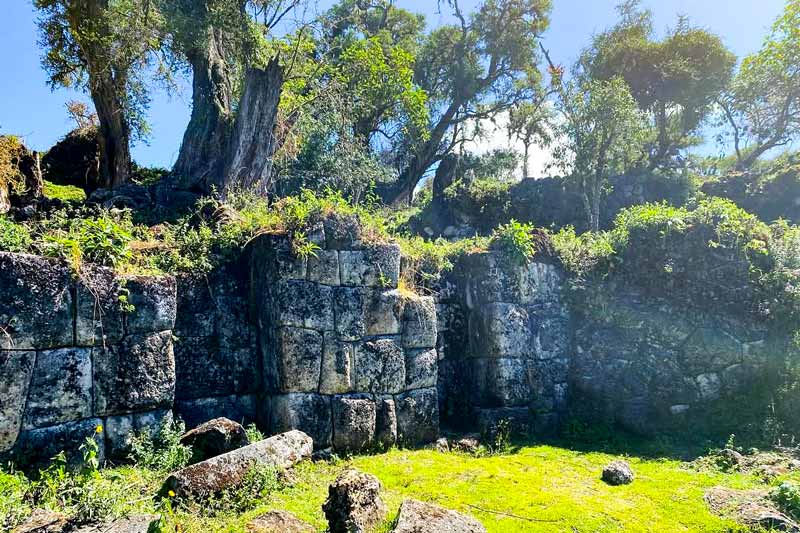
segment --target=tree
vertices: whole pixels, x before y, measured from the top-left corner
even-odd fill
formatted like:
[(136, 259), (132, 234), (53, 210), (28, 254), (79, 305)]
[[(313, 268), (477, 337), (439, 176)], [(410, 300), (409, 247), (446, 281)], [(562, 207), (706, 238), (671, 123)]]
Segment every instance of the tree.
[(539, 75), (537, 68), (537, 42), (549, 23), (550, 0), (485, 0), (476, 13), (468, 17), (463, 14), (457, 0), (447, 0), (460, 24), (438, 27), (425, 38), (415, 64), (415, 82), (427, 93), (430, 121), (423, 136), (416, 132), (406, 136), (398, 148), (397, 166), (401, 169), (397, 180), (381, 194), (390, 203), (409, 202), (417, 184), (430, 167), (465, 140), (465, 128), (467, 124), (493, 117), (519, 103), (538, 99)]
[(562, 166), (577, 183), (581, 192), (589, 228), (594, 231), (599, 230), (601, 196), (610, 176), (628, 170), (642, 155), (646, 131), (646, 121), (626, 83), (621, 77), (608, 80), (591, 80), (583, 85), (569, 84), (564, 87), (558, 108), (563, 115), (559, 131), (564, 140), (555, 150), (556, 159), (562, 161)]
[(732, 138), (737, 159), (737, 169), (744, 170), (751, 168), (762, 155), (774, 148), (790, 144), (800, 133), (800, 0), (789, 0), (782, 16), (777, 19), (759, 51), (745, 58), (730, 88), (718, 101)]
[(639, 9), (639, 0), (629, 0), (618, 7), (622, 19), (617, 25), (595, 37), (591, 46), (583, 52), (577, 69), (579, 76), (585, 79), (606, 80), (619, 76), (625, 80), (640, 109), (646, 112), (650, 119), (652, 129), (647, 152), (649, 169), (671, 166), (681, 151), (699, 142), (697, 132), (711, 110), (716, 99), (731, 80), (736, 58), (726, 48), (719, 37), (703, 29), (692, 27), (686, 18), (679, 18), (677, 26), (661, 40), (655, 39), (651, 11)]
[(535, 145), (549, 146), (552, 140), (551, 129), (552, 111), (547, 102), (542, 100), (538, 102), (523, 102), (509, 109), (509, 120), (508, 129), (509, 139), (515, 139), (522, 143), (523, 147), (522, 163), (523, 177), (530, 177), (530, 149)]
[(38, 23), (40, 36), (40, 45), (46, 50), (43, 61), (51, 86), (81, 87), (90, 92), (100, 124), (101, 175), (106, 187), (116, 187), (129, 181), (131, 169), (130, 142), (146, 135), (147, 125), (144, 116), (148, 101), (144, 76), (161, 45), (160, 36), (163, 19), (149, 0), (34, 0), (34, 5), (41, 13)]

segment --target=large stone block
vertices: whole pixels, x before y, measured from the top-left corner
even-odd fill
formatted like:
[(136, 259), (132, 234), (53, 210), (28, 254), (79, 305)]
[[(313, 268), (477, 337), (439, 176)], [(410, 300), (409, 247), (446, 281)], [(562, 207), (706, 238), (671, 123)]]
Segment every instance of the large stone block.
[(91, 264), (82, 265), (82, 274), (76, 283), (76, 310), (75, 343), (80, 346), (107, 346), (119, 342), (124, 334), (124, 315), (119, 297), (123, 295), (121, 281), (110, 268), (96, 266)]
[[(359, 287), (337, 287), (334, 294), (334, 308), (336, 320), (336, 330), (340, 339), (350, 341), (360, 340), (366, 336), (380, 336), (395, 335), (400, 334), (404, 300), (397, 290), (389, 291)], [(412, 338), (415, 332), (409, 331)]]
[(322, 233), (328, 248), (334, 250), (359, 249), (362, 245), (361, 241), (362, 235), (360, 221), (356, 215), (350, 215), (330, 214), (322, 220), (323, 229)]
[(366, 333), (366, 327), (364, 311), (366, 301), (368, 297), (368, 290), (361, 287), (338, 287), (334, 289), (334, 296), (333, 300), (334, 304), (335, 325), (336, 333), (340, 339), (346, 341), (354, 341), (362, 339)]
[(485, 527), (476, 519), (436, 505), (406, 498), (401, 505), (393, 533), (417, 533), (425, 531), (455, 533), (486, 533)]
[(569, 325), (567, 319), (557, 318), (546, 318), (539, 321), (537, 325), (537, 329), (534, 338), (534, 354), (537, 359), (550, 359), (567, 357), (570, 351), (571, 343)]
[(22, 425), (23, 413), (36, 359), (36, 353), (32, 351), (0, 351), (0, 452), (8, 451), (15, 443)]
[(376, 416), (375, 443), (385, 449), (387, 449), (396, 444), (398, 436), (398, 428), (396, 406), (393, 397), (389, 396), (378, 396), (376, 399)]
[(145, 434), (151, 438), (156, 436), (163, 427), (173, 422), (172, 411), (168, 409), (163, 409), (140, 413), (110, 416), (105, 419), (105, 448), (108, 458), (126, 459), (130, 453), (132, 440), (136, 435)]
[(312, 256), (308, 258), (308, 280), (314, 282), (326, 285), (336, 286), (340, 284), (339, 261), (339, 256), (337, 250), (317, 250)]
[(322, 395), (311, 393), (291, 393), (269, 397), (269, 406), (270, 432), (277, 433), (297, 429), (304, 432), (312, 437), (315, 449), (323, 449), (331, 445), (331, 413), (330, 398)]
[(339, 260), (341, 284), (348, 286), (363, 286), (383, 288), (396, 288), (399, 280), (400, 266), (400, 247), (395, 244), (374, 244), (362, 250), (339, 251)]
[(467, 300), (470, 308), (478, 308), (487, 303), (516, 303), (522, 305), (530, 305), (545, 306), (559, 303), (563, 276), (556, 266), (548, 263), (532, 262), (522, 266), (511, 262), (500, 253), (484, 253), (467, 256), (462, 264), (465, 278), (467, 279)]
[[(211, 284), (206, 276), (191, 274), (178, 274), (176, 278), (176, 318), (173, 332), (178, 338), (191, 337), (212, 337), (215, 332), (215, 304), (212, 294)], [(215, 292), (219, 289), (214, 287)]]
[(138, 334), (155, 333), (174, 329), (176, 314), (176, 282), (172, 276), (131, 276), (124, 279), (124, 287), (128, 292), (128, 303), (132, 306), (130, 312), (126, 313), (125, 318), (126, 333), (131, 334)]
[(48, 426), (90, 417), (92, 413), (92, 373), (91, 348), (65, 348), (38, 352), (27, 401), (24, 424), (26, 429)]
[(129, 412), (148, 410), (171, 405), (175, 396), (175, 363), (171, 332), (167, 331), (150, 335), (135, 335), (126, 337), (121, 344), (110, 349), (104, 350), (95, 349), (94, 357), (95, 411), (97, 415), (119, 414)]
[(356, 346), (355, 351), (356, 390), (360, 392), (385, 393), (397, 393), (403, 390), (405, 386), (405, 360), (404, 353), (396, 338), (385, 338), (365, 342)]
[(376, 404), (372, 398), (364, 395), (355, 395), (351, 396), (334, 396), (331, 401), (333, 420), (333, 448), (338, 451), (350, 451), (357, 452), (367, 449), (373, 444), (376, 426)]
[(483, 376), (481, 386), (483, 393), (482, 405), (489, 407), (507, 407), (528, 405), (533, 398), (528, 375), (528, 370), (525, 359), (504, 359), (484, 359), (477, 362), (477, 368), (484, 368), (477, 374)]
[(526, 308), (518, 305), (505, 303), (491, 303), (471, 311), (469, 320), (470, 350), (472, 357), (501, 358), (528, 358), (533, 356), (535, 352), (535, 345), (533, 337), (535, 317), (532, 317)]
[(98, 458), (102, 464), (105, 459), (105, 441), (102, 420), (98, 418), (92, 418), (39, 429), (35, 429), (21, 432), (14, 450), (15, 461), (18, 465), (35, 466), (42, 466), (63, 450), (69, 463), (74, 465), (82, 461), (82, 453), (80, 449), (87, 437), (94, 438), (98, 445)]
[(31, 255), (0, 252), (0, 349), (45, 349), (69, 346), (73, 344), (73, 300), (70, 292), (71, 284), (71, 275), (68, 267), (63, 262)]
[[(276, 335), (275, 364), (265, 364), (265, 368), (271, 372), (274, 368), (275, 375), (269, 376), (268, 382), (274, 386), (274, 390), (281, 392), (315, 392), (319, 389), (321, 367), (323, 355), (323, 335), (316, 331), (307, 329), (283, 327), (278, 330)], [(272, 356), (267, 354), (268, 359)]]
[(405, 348), (435, 348), (437, 339), (437, 324), (435, 303), (433, 297), (412, 297), (405, 300), (404, 304), (402, 341)]
[(403, 315), (404, 303), (404, 299), (398, 290), (387, 291), (385, 290), (376, 289), (369, 292), (369, 297), (366, 299), (364, 312), (365, 318), (366, 334), (370, 336), (377, 336), (396, 335), (401, 332), (401, 323)]
[(281, 281), (274, 285), (275, 301), (271, 302), (272, 310), (276, 321), (275, 326), (301, 327), (323, 331), (334, 330), (333, 295), (333, 288), (331, 287), (306, 281)]
[(255, 395), (230, 395), (221, 397), (201, 398), (175, 401), (175, 412), (185, 423), (188, 428), (193, 428), (209, 420), (220, 417), (224, 417), (244, 425), (255, 422), (257, 415), (257, 404)]
[(435, 387), (437, 383), (438, 369), (438, 358), (436, 349), (428, 349), (426, 350), (407, 350), (405, 355), (406, 363), (406, 389), (414, 389)]
[(395, 396), (398, 431), (398, 439), (405, 444), (414, 445), (435, 441), (439, 435), (439, 423), (438, 396), (435, 388), (415, 390)]
[(352, 391), (355, 384), (354, 365), (354, 349), (352, 344), (341, 342), (333, 332), (325, 332), (323, 342), (324, 344), (319, 388), (319, 392), (323, 394), (342, 394)]

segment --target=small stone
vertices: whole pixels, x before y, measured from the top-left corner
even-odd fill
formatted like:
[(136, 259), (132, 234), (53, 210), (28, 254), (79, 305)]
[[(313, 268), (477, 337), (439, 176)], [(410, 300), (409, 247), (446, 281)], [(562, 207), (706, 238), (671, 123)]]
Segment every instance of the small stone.
[(244, 427), (240, 424), (224, 417), (220, 417), (206, 422), (184, 434), (180, 439), (181, 443), (192, 448), (193, 454), (193, 461), (197, 462), (226, 453), (250, 444)]
[(629, 465), (629, 464), (623, 461), (614, 461), (603, 468), (602, 478), (607, 484), (615, 486), (629, 484), (633, 482), (634, 478), (634, 474)]
[(431, 446), (434, 450), (442, 453), (446, 453), (450, 451), (450, 446), (447, 438), (441, 437), (434, 442)]
[(312, 533), (316, 531), (314, 527), (298, 518), (293, 514), (286, 511), (276, 510), (259, 516), (247, 523), (246, 527), (247, 533)]
[(480, 444), (480, 435), (476, 434), (470, 434), (472, 435), (467, 435), (459, 439), (452, 445), (452, 449), (463, 452), (468, 453), (475, 453), (478, 451)]
[(371, 531), (384, 519), (387, 513), (387, 509), (380, 496), (381, 488), (380, 482), (375, 476), (352, 469), (348, 469), (338, 476), (336, 480), (330, 485), (328, 498), (323, 505), (323, 510), (328, 521), (330, 533), (359, 533)]
[(430, 532), (455, 533), (486, 533), (485, 527), (476, 519), (436, 505), (406, 498), (401, 505), (397, 520), (393, 530), (394, 533), (426, 533)]
[(116, 519), (106, 522), (84, 526), (78, 529), (70, 530), (73, 533), (148, 533), (151, 529), (151, 524), (160, 518), (155, 515), (133, 515)]

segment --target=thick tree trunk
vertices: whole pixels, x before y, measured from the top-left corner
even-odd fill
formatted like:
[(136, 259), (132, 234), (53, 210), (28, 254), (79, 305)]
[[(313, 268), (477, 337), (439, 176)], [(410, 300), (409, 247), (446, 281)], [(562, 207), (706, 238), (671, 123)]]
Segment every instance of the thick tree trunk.
[(118, 97), (114, 82), (110, 74), (100, 72), (95, 74), (90, 74), (90, 82), (92, 98), (96, 109), (100, 125), (100, 136), (99, 141), (101, 154), (100, 165), (101, 178), (107, 188), (116, 188), (128, 182), (130, 178), (131, 168), (130, 141), (130, 129), (125, 116), (124, 108)]
[(271, 183), (273, 157), (278, 147), (278, 141), (274, 133), (283, 82), (284, 73), (277, 57), (274, 57), (265, 69), (250, 68), (245, 76), (244, 89), (240, 103), (223, 179), (220, 189), (225, 193), (236, 190), (267, 192)]
[(224, 57), (222, 42), (223, 37), (218, 30), (210, 30), (206, 49), (196, 50), (189, 58), (193, 71), (193, 104), (191, 118), (184, 135), (179, 155), (173, 169), (179, 187), (187, 189), (198, 189), (208, 193), (213, 185), (221, 183), (232, 130), (232, 113), (233, 85), (230, 71)]

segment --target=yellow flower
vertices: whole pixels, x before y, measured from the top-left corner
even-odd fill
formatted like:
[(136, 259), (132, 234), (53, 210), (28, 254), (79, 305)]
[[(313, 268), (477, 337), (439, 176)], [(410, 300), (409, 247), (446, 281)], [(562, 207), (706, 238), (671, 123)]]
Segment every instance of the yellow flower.
[(102, 433), (103, 431), (103, 426), (101, 425), (97, 425), (95, 429), (95, 433), (98, 434)]
[(174, 498), (176, 494), (175, 493), (173, 490), (169, 490), (168, 492), (168, 496), (172, 498)]

